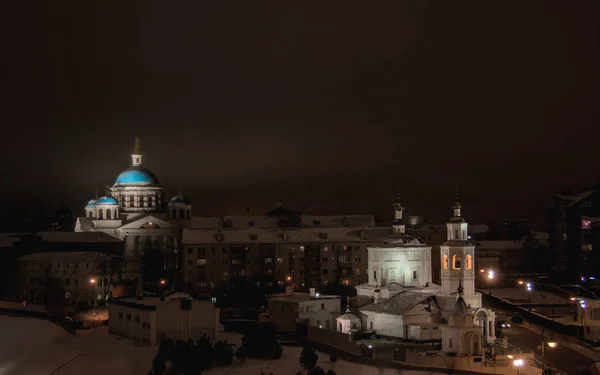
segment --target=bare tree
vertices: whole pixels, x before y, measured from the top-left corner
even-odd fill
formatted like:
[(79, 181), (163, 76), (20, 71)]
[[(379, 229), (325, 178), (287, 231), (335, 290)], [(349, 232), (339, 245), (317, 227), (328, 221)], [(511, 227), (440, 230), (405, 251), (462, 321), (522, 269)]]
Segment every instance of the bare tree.
[(124, 265), (123, 257), (111, 255), (109, 255), (109, 258), (101, 263), (101, 269), (104, 281), (103, 297), (105, 301), (108, 299), (112, 286), (116, 280), (122, 280), (123, 265)]

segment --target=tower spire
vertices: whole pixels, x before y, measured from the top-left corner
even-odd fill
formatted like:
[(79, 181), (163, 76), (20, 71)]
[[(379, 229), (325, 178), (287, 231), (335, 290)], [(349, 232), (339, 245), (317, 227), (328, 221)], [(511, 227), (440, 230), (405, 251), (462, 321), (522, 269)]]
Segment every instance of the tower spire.
[(400, 190), (398, 187), (396, 190), (396, 199), (393, 205), (394, 211), (394, 219), (392, 223), (392, 228), (394, 233), (405, 233), (405, 226), (403, 220), (403, 212), (404, 208), (400, 201)]
[(133, 152), (131, 156), (132, 158), (132, 166), (138, 166), (138, 167), (142, 165), (142, 164), (141, 142), (139, 137), (135, 137), (135, 143)]
[(111, 194), (110, 190), (110, 186), (108, 185), (106, 185), (105, 188), (105, 196), (110, 196)]

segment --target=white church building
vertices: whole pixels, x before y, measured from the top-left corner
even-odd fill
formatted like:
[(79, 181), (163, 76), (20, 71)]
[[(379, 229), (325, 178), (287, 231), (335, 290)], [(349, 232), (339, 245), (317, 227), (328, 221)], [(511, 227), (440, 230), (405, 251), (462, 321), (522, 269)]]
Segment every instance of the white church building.
[[(461, 204), (457, 201), (452, 204), (454, 212), (447, 225), (447, 241), (441, 245), (441, 285), (432, 284), (431, 248), (417, 238), (406, 233), (402, 216), (404, 208), (397, 199), (394, 205), (395, 218), (392, 224), (393, 233), (384, 240), (382, 245), (368, 248), (368, 283), (356, 286), (362, 330), (375, 330), (379, 335), (419, 340), (442, 339), (442, 332), (457, 326), (453, 316), (459, 299), (480, 330), (480, 336), (490, 343), (495, 341), (495, 315), (491, 310), (482, 308), (481, 295), (475, 291), (474, 256), (474, 245), (468, 241), (467, 224), (461, 216)], [(347, 312), (344, 320), (350, 320)]]
[[(85, 208), (86, 216), (77, 218), (75, 232), (104, 232), (125, 242), (125, 254), (122, 278), (137, 281), (136, 292), (141, 293), (141, 257), (144, 250), (150, 248), (163, 251), (167, 255), (165, 268), (178, 268), (178, 252), (181, 227), (191, 219), (191, 204), (180, 194), (168, 200), (165, 192), (154, 173), (144, 167), (139, 138), (136, 138), (134, 150), (131, 155), (131, 166), (120, 173), (111, 187), (107, 186), (105, 194), (89, 201)], [(143, 280), (151, 284), (157, 284), (160, 280)]]

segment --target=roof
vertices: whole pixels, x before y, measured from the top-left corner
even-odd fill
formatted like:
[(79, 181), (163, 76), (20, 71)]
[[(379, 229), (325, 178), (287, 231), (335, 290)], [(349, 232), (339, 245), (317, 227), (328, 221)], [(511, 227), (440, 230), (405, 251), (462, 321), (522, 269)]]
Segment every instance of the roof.
[(559, 194), (555, 194), (555, 198), (556, 197), (565, 202), (567, 207), (571, 207), (584, 200), (592, 195), (597, 191), (594, 190), (590, 190), (577, 194), (569, 195)]
[(264, 216), (225, 216), (223, 217), (192, 217), (190, 227), (193, 229), (218, 229), (223, 227), (238, 228), (278, 228), (278, 222), (276, 218)]
[[(121, 239), (114, 237), (102, 232), (60, 232), (39, 232), (37, 235), (41, 237), (42, 241), (46, 242), (65, 243), (123, 243)], [(83, 220), (87, 218), (80, 218), (80, 220), (83, 224)]]
[(470, 315), (470, 313), (467, 305), (462, 296), (460, 296), (457, 300), (455, 305), (453, 309), (453, 315), (456, 316), (466, 316)]
[(155, 185), (159, 185), (159, 182), (156, 176), (150, 171), (142, 167), (138, 166), (133, 166), (120, 173), (115, 182), (114, 186), (131, 185), (140, 186)]
[(96, 205), (118, 205), (118, 203), (116, 199), (114, 197), (110, 196), (104, 196), (102, 197), (101, 197), (96, 201)]
[(185, 204), (190, 204), (189, 199), (186, 198), (180, 195), (174, 197), (169, 200), (169, 204), (176, 204), (180, 203)]
[(26, 255), (17, 258), (22, 261), (72, 261), (91, 262), (99, 260), (109, 259), (110, 257), (100, 252), (94, 251), (88, 252), (39, 252)]
[(432, 296), (427, 294), (416, 292), (404, 291), (388, 299), (368, 305), (360, 309), (363, 312), (368, 312), (392, 315), (401, 315), (409, 311), (420, 304), (423, 304), (432, 298)]
[(338, 320), (345, 320), (356, 321), (360, 321), (360, 318), (350, 313), (346, 312), (346, 313), (336, 318)]
[(499, 240), (497, 241), (477, 241), (475, 244), (480, 250), (491, 249), (521, 249), (525, 246), (523, 241), (511, 241)]
[(352, 215), (331, 215), (323, 216), (303, 215), (300, 217), (301, 221), (301, 227), (318, 227), (322, 228), (329, 227), (351, 227), (360, 228), (375, 227), (375, 220), (373, 215), (367, 215), (356, 214)]
[(285, 293), (279, 294), (275, 294), (270, 297), (269, 300), (281, 301), (298, 303), (301, 302), (305, 302), (319, 300), (341, 299), (341, 297), (336, 295), (320, 295), (317, 297), (311, 297), (310, 293), (300, 292), (296, 292), (290, 295)]

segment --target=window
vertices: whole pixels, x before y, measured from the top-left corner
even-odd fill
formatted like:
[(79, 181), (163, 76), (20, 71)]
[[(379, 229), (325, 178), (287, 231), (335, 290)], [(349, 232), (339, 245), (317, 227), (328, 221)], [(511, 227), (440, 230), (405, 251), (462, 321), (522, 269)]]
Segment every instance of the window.
[(444, 269), (448, 269), (448, 256), (446, 255), (444, 255), (442, 261), (442, 268)]
[(322, 259), (323, 264), (327, 264), (328, 260), (329, 259), (325, 257), (323, 258)]
[(191, 265), (193, 265), (194, 261), (193, 263), (193, 260), (188, 260), (188, 264)]
[(77, 286), (78, 284), (78, 279), (74, 279), (74, 285)]
[(226, 248), (222, 248), (222, 253), (228, 253), (228, 249)]
[(65, 283), (66, 285), (70, 285), (70, 280), (68, 277), (66, 280), (65, 278)]
[(414, 270), (412, 272), (412, 278), (413, 280), (417, 280), (417, 272), (418, 271)]
[(231, 264), (235, 265), (239, 265), (242, 264), (242, 260), (240, 259), (232, 259), (231, 262)]
[(129, 313), (128, 312), (127, 316), (126, 316), (128, 321), (131, 321), (132, 317), (133, 316)]
[(190, 254), (193, 252), (193, 247), (192, 249), (191, 247), (187, 249), (187, 253)]
[(118, 314), (118, 318), (121, 319), (123, 319), (123, 312), (119, 312)]
[(273, 259), (269, 257), (270, 258), (264, 258), (264, 262), (265, 264), (269, 264), (273, 262)]
[(449, 341), (449, 348), (452, 348), (452, 338), (450, 338)]
[(325, 304), (323, 303), (321, 303), (321, 309), (325, 309)]
[(139, 316), (135, 316), (135, 321), (136, 323), (140, 323), (140, 317)]
[(69, 268), (69, 263), (67, 262), (66, 261), (65, 268)]
[(591, 200), (586, 200), (582, 202), (581, 207), (592, 207), (592, 203)]
[(225, 259), (224, 261), (223, 259), (223, 264), (226, 265), (229, 263), (227, 259)]
[(466, 258), (466, 265), (465, 269), (472, 269), (472, 257), (471, 255), (467, 255)]
[(197, 262), (198, 265), (205, 265), (207, 263), (206, 259), (198, 259)]
[(453, 255), (453, 269), (460, 269), (461, 267), (461, 260), (460, 256), (456, 255)]
[(215, 265), (216, 263), (216, 259), (211, 259), (211, 264)]
[(324, 275), (328, 275), (328, 269), (323, 269), (322, 272)]
[(355, 263), (359, 263), (361, 262), (361, 258), (359, 257), (355, 257), (354, 260)]
[(357, 268), (355, 270), (355, 275), (359, 275), (360, 274), (360, 270), (361, 269)]

